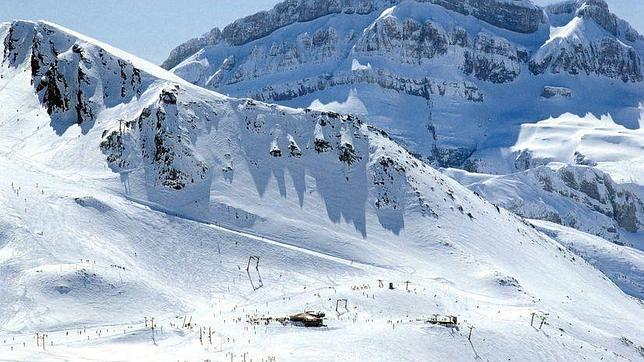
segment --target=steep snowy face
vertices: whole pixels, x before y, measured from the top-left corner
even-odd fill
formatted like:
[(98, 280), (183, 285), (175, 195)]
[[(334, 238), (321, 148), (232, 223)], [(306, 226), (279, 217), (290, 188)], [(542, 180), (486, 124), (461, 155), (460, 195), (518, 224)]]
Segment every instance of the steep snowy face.
[(575, 17), (582, 17), (592, 19), (605, 30), (614, 35), (624, 39), (629, 42), (633, 42), (643, 38), (632, 26), (609, 11), (609, 7), (605, 0), (570, 0), (546, 6), (544, 10), (549, 17), (553, 25), (559, 26), (569, 22)]
[(557, 4), (546, 7), (546, 13), (553, 18), (553, 24), (557, 27), (545, 45), (541, 47), (530, 62), (530, 69), (533, 73), (538, 74), (548, 71), (555, 73), (564, 72), (575, 74), (583, 73), (587, 75), (594, 74), (622, 80), (626, 82), (638, 82), (642, 80), (641, 57), (642, 42), (644, 38), (626, 22), (610, 12), (606, 0), (575, 0)]
[(591, 112), (597, 115), (612, 114), (617, 122), (631, 128), (638, 128), (639, 104), (644, 97), (641, 60), (644, 49), (644, 39), (625, 22), (616, 18), (602, 1), (570, 2), (542, 9), (527, 1), (437, 1), (364, 2), (372, 5), (356, 8), (352, 2), (298, 1), (285, 2), (272, 10), (239, 20), (226, 28), (180, 46), (165, 64), (176, 74), (192, 83), (234, 96), (241, 96), (285, 105), (355, 113), (364, 117), (429, 162), (437, 166), (469, 167), (477, 162), (476, 155), (486, 150), (500, 155), (517, 140), (519, 124), (536, 122), (568, 112), (581, 115)]
[(637, 242), (632, 233), (644, 232), (644, 205), (641, 194), (637, 188), (632, 189), (614, 182), (609, 175), (591, 167), (552, 163), (545, 166), (541, 166), (521, 172), (503, 176), (475, 175), (454, 170), (446, 171), (472, 190), (480, 194), (490, 201), (527, 218), (545, 220), (572, 227), (617, 243), (632, 245)]
[(558, 241), (576, 254), (583, 258), (600, 270), (626, 293), (640, 299), (644, 299), (644, 252), (628, 246), (606, 243), (605, 239), (584, 233), (572, 228), (546, 221), (530, 220), (538, 229)]
[[(558, 73), (565, 72), (574, 75), (582, 73), (589, 75), (593, 74), (621, 80), (625, 82), (642, 82), (642, 71), (640, 55), (634, 47), (626, 44), (616, 37), (607, 35), (608, 30), (595, 19), (589, 11), (578, 11), (576, 16), (569, 23), (553, 32), (546, 44), (539, 49), (531, 59), (529, 66), (532, 73), (539, 74), (546, 72)], [(593, 8), (584, 7), (579, 10)], [(635, 39), (641, 41), (640, 37)]]

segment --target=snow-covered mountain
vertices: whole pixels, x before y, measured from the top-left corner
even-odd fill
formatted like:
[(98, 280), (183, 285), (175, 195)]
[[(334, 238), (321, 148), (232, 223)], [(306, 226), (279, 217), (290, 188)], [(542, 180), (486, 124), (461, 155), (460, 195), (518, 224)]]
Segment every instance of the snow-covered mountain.
[[(271, 105), (251, 100), (230, 98), (193, 85), (160, 68), (74, 32), (46, 22), (15, 22), (0, 25), (0, 104), (0, 316), (0, 357), (13, 360), (98, 359), (368, 360), (475, 359), (639, 359), (643, 354), (642, 302), (627, 295), (589, 263), (514, 214), (498, 208), (424, 163), (382, 132), (355, 116)], [(279, 324), (255, 325), (246, 322), (254, 316), (282, 316), (313, 308), (327, 313), (327, 329), (307, 329)], [(459, 328), (447, 328), (423, 322), (432, 314), (458, 316)], [(527, 0), (506, 5), (532, 9)], [(467, 14), (479, 14), (470, 0)], [(337, 309), (337, 299), (346, 299), (346, 307)]]
[[(642, 56), (644, 52), (644, 39), (633, 27), (610, 12), (605, 0), (572, 0), (541, 8), (528, 1), (391, 1), (350, 2), (320, 1), (285, 1), (271, 10), (250, 16), (177, 47), (163, 66), (192, 83), (235, 96), (241, 96), (293, 106), (356, 114), (384, 130), (418, 157), (435, 166), (455, 167), (484, 174), (508, 175), (510, 179), (522, 178), (521, 172), (553, 162), (590, 166), (619, 183), (631, 183), (634, 200), (642, 200), (644, 143)], [(496, 183), (486, 183), (488, 194), (503, 195), (489, 201), (509, 200), (504, 205), (524, 216), (553, 220), (624, 244), (641, 239), (639, 222), (624, 230), (615, 219), (612, 205), (596, 215), (596, 209), (570, 191), (553, 198), (508, 200), (507, 189)], [(537, 196), (522, 182), (514, 197)], [(517, 205), (538, 205), (540, 212), (530, 211)], [(598, 217), (607, 219), (599, 223), (590, 221)], [(588, 210), (587, 214), (575, 215), (580, 210)], [(637, 233), (623, 240), (625, 233)]]
[[(163, 66), (190, 82), (234, 96), (245, 96), (286, 105), (362, 114), (373, 124), (385, 130), (409, 149), (435, 165), (466, 168), (471, 171), (505, 173), (516, 171), (506, 167), (528, 150), (514, 149), (523, 126), (569, 113), (584, 117), (588, 112), (598, 117), (609, 114), (613, 122), (631, 129), (638, 128), (644, 91), (642, 71), (644, 40), (631, 26), (611, 13), (603, 0), (574, 0), (544, 8), (536, 7), (530, 0), (512, 1), (393, 0), (329, 1), (285, 1), (271, 10), (240, 19), (220, 31), (216, 29), (175, 49)], [(599, 147), (611, 146), (610, 140), (603, 138)], [(562, 158), (554, 161), (573, 162), (574, 158)]]
[(590, 166), (570, 165), (557, 163), (550, 164), (507, 175), (489, 175), (468, 173), (461, 170), (450, 169), (445, 172), (490, 201), (527, 218), (545, 220), (572, 227), (620, 244), (634, 245), (640, 250), (644, 249), (641, 236), (644, 229), (644, 204), (638, 187), (615, 183), (609, 175)]

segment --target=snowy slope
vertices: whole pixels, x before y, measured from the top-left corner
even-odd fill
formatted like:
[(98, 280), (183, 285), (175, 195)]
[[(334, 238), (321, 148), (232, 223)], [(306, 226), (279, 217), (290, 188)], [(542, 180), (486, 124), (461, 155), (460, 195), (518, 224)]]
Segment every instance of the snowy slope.
[[(644, 135), (644, 128), (629, 129), (615, 123), (611, 116), (594, 117), (591, 113), (581, 117), (567, 112), (559, 117), (551, 118), (532, 124), (523, 124), (520, 129), (516, 143), (511, 147), (503, 150), (487, 150), (475, 153), (477, 169), (484, 172), (502, 174), (525, 170), (552, 162), (559, 162), (591, 166), (610, 174), (613, 179), (620, 183), (630, 183), (642, 185), (644, 178), (644, 146), (642, 142)], [(498, 155), (502, 153), (511, 154), (512, 157)]]
[[(592, 266), (515, 215), (499, 209), (417, 159), (386, 135), (355, 117), (326, 112), (293, 109), (226, 97), (188, 84), (161, 69), (52, 24), (17, 22), (1, 26), (3, 63), (0, 69), (0, 206), (0, 358), (14, 360), (91, 359), (112, 360), (207, 359), (351, 360), (496, 359), (639, 359), (644, 343), (642, 302), (628, 296)], [(306, 309), (326, 311), (328, 328), (317, 330), (275, 324), (254, 326), (246, 322), (251, 315), (281, 316)], [(458, 315), (459, 329), (428, 325), (421, 321), (433, 313)], [(259, 276), (245, 274), (249, 256), (260, 256)], [(547, 316), (542, 327), (529, 325), (532, 312)], [(335, 314), (336, 299), (347, 298), (348, 310)], [(35, 333), (47, 332), (46, 349), (36, 344)], [(155, 317), (155, 331), (146, 326), (143, 318)], [(393, 284), (394, 290), (379, 286), (378, 280)], [(468, 326), (474, 326), (471, 342), (467, 340)]]
[(530, 220), (540, 230), (559, 241), (569, 249), (592, 264), (600, 270), (628, 294), (643, 300), (644, 292), (644, 255), (641, 251), (629, 247), (612, 244), (601, 238), (586, 234), (577, 230), (552, 223), (547, 221)]
[[(570, 113), (583, 117), (590, 113), (598, 118), (608, 113), (617, 125), (638, 130), (641, 117), (640, 104), (644, 98), (642, 75), (643, 38), (625, 22), (612, 15), (603, 0), (574, 1), (542, 9), (527, 1), (367, 1), (360, 11), (354, 11), (353, 1), (346, 7), (333, 7), (334, 1), (286, 1), (272, 10), (241, 19), (225, 28), (217, 37), (206, 37), (181, 45), (164, 64), (176, 74), (193, 83), (234, 96), (244, 96), (291, 106), (350, 112), (364, 116), (371, 123), (385, 130), (409, 149), (436, 165), (465, 168), (471, 171), (505, 173), (515, 170), (496, 166), (510, 164), (521, 154), (513, 150), (524, 126)], [(493, 20), (476, 11), (482, 7), (496, 14)], [(599, 148), (613, 146), (609, 140), (600, 139)], [(634, 146), (642, 147), (640, 136)]]
[(464, 185), (496, 204), (527, 218), (546, 220), (578, 229), (620, 244), (634, 245), (641, 250), (644, 246), (639, 241), (644, 235), (644, 206), (641, 188), (618, 184), (607, 174), (588, 166), (568, 165), (557, 163), (550, 164), (507, 175), (488, 175), (467, 173), (461, 170), (449, 169), (444, 172), (458, 180)]

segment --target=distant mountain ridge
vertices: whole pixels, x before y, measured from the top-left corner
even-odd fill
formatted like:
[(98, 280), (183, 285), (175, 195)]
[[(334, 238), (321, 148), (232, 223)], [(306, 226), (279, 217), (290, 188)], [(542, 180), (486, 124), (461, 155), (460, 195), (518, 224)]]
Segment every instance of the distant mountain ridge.
[[(279, 3), (271, 10), (258, 13), (238, 20), (227, 26), (222, 30), (215, 28), (198, 38), (193, 39), (175, 48), (161, 66), (168, 70), (172, 68), (202, 48), (224, 41), (232, 45), (241, 45), (268, 35), (281, 27), (287, 26), (297, 22), (307, 22), (327, 15), (343, 13), (364, 15), (383, 10), (387, 7), (398, 4), (401, 0), (288, 0)], [(467, 15), (471, 14), (492, 24), (512, 30), (529, 33), (537, 30), (538, 25), (542, 20), (542, 11), (528, 0), (414, 0), (412, 1), (434, 3)]]
[[(399, 1), (289, 1), (278, 4), (274, 9), (238, 20), (221, 31), (215, 29), (203, 37), (178, 46), (164, 66), (191, 83), (227, 94), (297, 107), (311, 107), (363, 114), (369, 122), (387, 131), (402, 144), (434, 165), (492, 171), (484, 165), (499, 161), (487, 159), (492, 154), (499, 155), (516, 140), (519, 124), (536, 122), (569, 112), (581, 116), (591, 112), (596, 115), (611, 114), (615, 122), (636, 129), (640, 116), (639, 103), (644, 99), (642, 61), (644, 54), (644, 39), (626, 22), (612, 14), (603, 0), (572, 1), (541, 8), (528, 0), (434, 1)], [(520, 155), (508, 152), (503, 162)], [(354, 104), (354, 108), (333, 108), (343, 104)], [(554, 88), (559, 92), (549, 95)]]

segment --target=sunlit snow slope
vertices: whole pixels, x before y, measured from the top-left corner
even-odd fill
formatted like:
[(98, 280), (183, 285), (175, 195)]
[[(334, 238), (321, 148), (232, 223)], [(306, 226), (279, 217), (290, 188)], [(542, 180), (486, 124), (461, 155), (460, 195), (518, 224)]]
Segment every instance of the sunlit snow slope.
[(446, 173), (490, 201), (524, 217), (545, 220), (572, 227), (601, 237), (619, 244), (627, 244), (643, 250), (644, 207), (641, 188), (633, 185), (617, 184), (608, 174), (586, 165), (568, 165), (554, 162), (547, 165), (508, 175), (493, 175), (475, 174), (453, 169), (445, 170)]
[[(14, 22), (0, 27), (2, 63), (0, 79), (0, 359), (19, 360), (85, 359), (116, 360), (214, 359), (219, 360), (453, 360), (640, 359), (643, 353), (642, 302), (625, 294), (593, 266), (509, 211), (496, 207), (420, 161), (381, 132), (351, 116), (273, 106), (249, 100), (231, 99), (189, 84), (155, 66), (49, 23)], [(327, 328), (247, 324), (250, 315), (282, 316), (307, 309), (327, 312)], [(422, 321), (432, 314), (459, 316), (459, 328), (436, 327)], [(251, 255), (259, 257), (258, 274), (245, 272)], [(347, 309), (335, 313), (337, 299), (347, 298)], [(47, 333), (45, 347), (34, 335)], [(469, 325), (475, 327), (468, 342)]]

